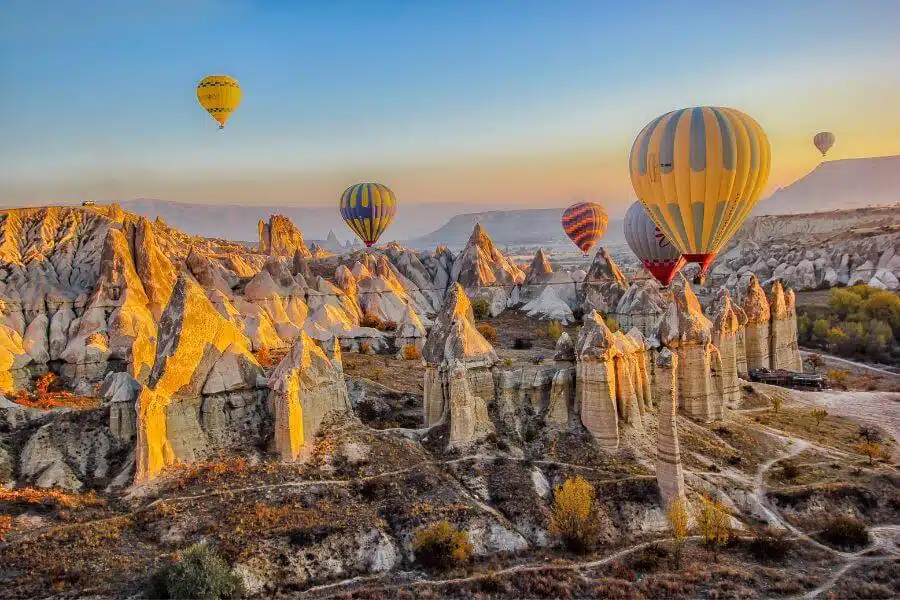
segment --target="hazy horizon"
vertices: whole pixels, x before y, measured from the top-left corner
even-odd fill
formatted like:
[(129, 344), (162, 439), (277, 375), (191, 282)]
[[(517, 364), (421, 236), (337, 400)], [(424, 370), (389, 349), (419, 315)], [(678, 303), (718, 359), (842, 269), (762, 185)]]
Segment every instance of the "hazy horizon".
[[(561, 206), (576, 198), (605, 202), (617, 214), (633, 199), (626, 158), (635, 135), (649, 121), (668, 109), (699, 104), (736, 106), (754, 117), (766, 129), (773, 148), (773, 169), (765, 195), (800, 178), (821, 161), (809, 138), (820, 129), (834, 131), (838, 140), (827, 159), (900, 154), (900, 120), (893, 104), (900, 93), (900, 73), (894, 63), (900, 48), (894, 25), (900, 18), (900, 3), (885, 1), (780, 3), (768, 0), (740, 6), (698, 2), (642, 3), (639, 7), (609, 2), (462, 2), (411, 6), (397, 1), (360, 1), (350, 7), (239, 0), (210, 0), (142, 2), (35, 0), (4, 2), (0, 22), (0, 78), (11, 84), (0, 97), (0, 205), (13, 205), (151, 198), (188, 203), (330, 205), (350, 183), (373, 179), (391, 186), (402, 205), (456, 202), (530, 208)], [(222, 133), (197, 103), (194, 88), (201, 76), (219, 72), (232, 74), (241, 82), (245, 99)]]

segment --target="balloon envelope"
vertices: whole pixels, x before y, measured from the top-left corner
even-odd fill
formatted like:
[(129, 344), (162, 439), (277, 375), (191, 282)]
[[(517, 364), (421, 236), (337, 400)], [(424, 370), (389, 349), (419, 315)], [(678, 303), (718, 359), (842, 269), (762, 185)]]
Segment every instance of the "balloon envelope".
[(234, 110), (239, 106), (242, 98), (242, 91), (236, 79), (225, 75), (212, 75), (203, 78), (197, 86), (197, 96), (200, 104), (219, 124), (222, 129)]
[(605, 233), (608, 223), (608, 217), (603, 207), (595, 203), (581, 202), (572, 205), (563, 212), (562, 219), (562, 226), (566, 234), (583, 253), (587, 254), (595, 244)]
[(367, 247), (371, 247), (386, 229), (396, 214), (397, 206), (397, 200), (393, 193), (387, 186), (377, 183), (359, 183), (351, 186), (345, 190), (340, 199), (340, 213), (350, 229), (364, 242)]
[(627, 243), (636, 256), (640, 259), (647, 270), (664, 286), (668, 286), (676, 274), (686, 262), (681, 253), (665, 236), (651, 219), (640, 202), (635, 202), (630, 206), (625, 215), (624, 222), (624, 232)]
[(745, 220), (757, 202), (767, 180), (770, 168), (770, 146), (765, 133), (756, 121), (744, 113), (731, 108), (704, 106), (671, 111), (653, 120), (638, 134), (632, 147), (629, 164), (633, 189), (653, 221), (689, 262), (698, 262), (704, 274), (715, 256)]
[(833, 133), (829, 132), (819, 132), (813, 138), (813, 143), (824, 157), (828, 151), (835, 144), (835, 137)]

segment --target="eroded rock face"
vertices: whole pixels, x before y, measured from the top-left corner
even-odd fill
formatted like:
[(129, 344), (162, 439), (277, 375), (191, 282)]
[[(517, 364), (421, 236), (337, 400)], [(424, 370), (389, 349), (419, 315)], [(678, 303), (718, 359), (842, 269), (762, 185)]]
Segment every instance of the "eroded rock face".
[(422, 349), (422, 355), (426, 365), (424, 407), (425, 426), (431, 426), (445, 419), (450, 421), (450, 445), (467, 444), (484, 436), (492, 430), (492, 425), (487, 417), (487, 406), (494, 396), (494, 380), (490, 370), (498, 360), (493, 348), (474, 327), (471, 303), (461, 285), (457, 283), (451, 286), (445, 305), (432, 328)]
[(298, 251), (302, 257), (310, 257), (311, 253), (304, 243), (302, 235), (290, 219), (281, 215), (271, 215), (268, 224), (260, 220), (258, 225), (259, 235), (259, 251), (264, 254), (292, 258)]
[(690, 286), (683, 277), (677, 277), (672, 286), (673, 298), (660, 324), (657, 336), (660, 342), (678, 356), (679, 406), (692, 417), (709, 421), (721, 418), (724, 414), (724, 406), (722, 374), (723, 370), (718, 349), (712, 343), (713, 324), (703, 313), (700, 304)]
[[(202, 457), (207, 447), (229, 442), (228, 428), (236, 426), (242, 429), (241, 436), (253, 437), (250, 431), (258, 429), (265, 412), (264, 395), (257, 392), (263, 381), (262, 369), (250, 351), (250, 342), (235, 326), (220, 315), (191, 276), (182, 272), (173, 290), (170, 301), (161, 318), (156, 356), (147, 385), (141, 390), (137, 403), (137, 451), (136, 480), (149, 479), (176, 460), (189, 461)], [(225, 418), (220, 411), (237, 407), (238, 413)]]
[[(732, 304), (730, 294), (724, 287), (719, 293), (712, 307), (713, 334), (712, 339), (714, 344), (719, 351), (722, 363), (722, 376), (724, 400), (726, 405), (730, 403), (735, 404), (740, 401), (740, 386), (738, 376), (738, 334), (741, 327), (739, 317)], [(743, 343), (743, 335), (740, 342)]]
[(776, 280), (773, 284), (768, 298), (770, 310), (769, 334), (770, 364), (772, 370), (785, 370), (802, 372), (802, 364), (797, 343), (796, 318), (793, 292), (791, 291), (790, 308), (788, 300), (780, 281)]
[[(329, 415), (345, 418), (352, 414), (347, 388), (342, 372), (331, 358), (305, 333), (301, 333), (291, 350), (277, 366), (268, 379), (269, 399), (274, 408), (275, 421), (274, 426), (275, 447), (283, 459), (292, 460), (300, 456), (304, 444), (315, 437), (321, 424)], [(340, 361), (339, 348), (335, 360)]]
[(622, 296), (611, 315), (619, 324), (620, 328), (627, 331), (634, 327), (645, 337), (650, 337), (655, 335), (666, 307), (667, 301), (660, 287), (655, 280), (645, 280), (643, 281), (634, 281)]
[(752, 276), (749, 281), (743, 305), (743, 309), (747, 319), (745, 330), (745, 341), (747, 368), (751, 369), (770, 368), (770, 344), (769, 337), (770, 307), (765, 294), (756, 277)]
[(594, 310), (605, 313), (613, 312), (628, 289), (627, 281), (606, 248), (600, 247), (596, 254), (585, 279), (582, 285), (584, 312)]
[(454, 260), (450, 274), (450, 279), (461, 284), (469, 296), (476, 299), (484, 299), (489, 301), (492, 315), (496, 316), (506, 308), (510, 292), (515, 285), (524, 282), (525, 275), (514, 262), (497, 249), (480, 224), (476, 224), (465, 249)]
[(666, 347), (658, 353), (654, 367), (654, 391), (659, 407), (658, 415), (659, 419), (657, 447), (657, 480), (665, 505), (684, 495), (684, 480), (680, 457), (680, 453), (676, 422), (679, 392), (678, 387), (678, 356)]
[(595, 311), (586, 315), (575, 349), (577, 360), (576, 368), (577, 392), (576, 402), (580, 405), (581, 422), (602, 448), (611, 450), (618, 447), (619, 438), (618, 423), (618, 406), (616, 394), (616, 367), (615, 360), (620, 354), (613, 334), (606, 325), (601, 315)]

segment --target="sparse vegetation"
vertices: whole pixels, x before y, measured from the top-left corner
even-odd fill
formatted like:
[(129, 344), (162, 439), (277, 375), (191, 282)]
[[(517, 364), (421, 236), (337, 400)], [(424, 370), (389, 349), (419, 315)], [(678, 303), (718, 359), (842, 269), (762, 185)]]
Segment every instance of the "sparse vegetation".
[(369, 343), (365, 342), (360, 342), (359, 345), (359, 353), (362, 354), (371, 354), (372, 350), (371, 346)]
[(900, 294), (863, 285), (856, 285), (848, 288), (835, 288), (830, 290), (828, 304), (823, 314), (808, 313), (804, 312), (798, 316), (798, 340), (805, 345), (822, 348), (843, 356), (862, 358), (882, 362), (897, 361), (900, 357)]
[(417, 530), (411, 544), (417, 562), (427, 567), (442, 569), (460, 566), (468, 562), (473, 551), (473, 547), (466, 532), (460, 531), (448, 521), (442, 521)]
[(800, 469), (794, 462), (786, 460), (782, 463), (780, 473), (781, 478), (788, 481), (796, 479), (800, 473)]
[(616, 319), (611, 317), (604, 314), (603, 317), (605, 323), (611, 332), (616, 333), (615, 332), (619, 331), (620, 327)]
[(820, 533), (822, 540), (831, 545), (843, 549), (852, 550), (865, 546), (870, 543), (870, 536), (864, 524), (857, 519), (845, 516), (839, 516), (828, 521), (822, 529)]
[(558, 321), (553, 320), (548, 324), (547, 329), (547, 335), (551, 340), (556, 341), (561, 336), (564, 331), (563, 325)]
[(397, 322), (391, 321), (382, 321), (380, 327), (377, 328), (381, 331), (388, 332), (393, 332), (397, 330), (398, 326)]
[(478, 299), (472, 302), (472, 306), (473, 314), (476, 320), (483, 320), (489, 318), (490, 314), (490, 304), (487, 300), (483, 299)]
[(477, 331), (491, 344), (496, 344), (498, 339), (498, 335), (496, 329), (491, 325), (487, 323), (483, 323), (476, 326)]
[(369, 314), (363, 314), (360, 320), (360, 326), (363, 327), (378, 329), (380, 330), (383, 326), (381, 319), (376, 316)]
[(12, 526), (13, 520), (12, 516), (8, 515), (0, 515), (0, 542), (4, 541), (6, 534), (11, 530)]
[(410, 344), (403, 347), (402, 350), (402, 356), (404, 360), (420, 360), (422, 357), (421, 353), (418, 347), (415, 345)]
[(513, 345), (513, 349), (520, 350), (525, 350), (530, 349), (534, 346), (532, 340), (518, 337), (514, 339)]
[(105, 501), (98, 497), (92, 492), (84, 494), (71, 494), (55, 488), (46, 489), (32, 488), (8, 489), (0, 486), (0, 502), (21, 506), (43, 506), (55, 508), (77, 508), (102, 505)]
[(557, 486), (554, 491), (554, 501), (549, 531), (560, 538), (570, 551), (581, 553), (585, 553), (591, 550), (595, 544), (598, 536), (598, 525), (595, 507), (595, 491), (592, 485), (579, 476), (565, 480), (562, 486)]
[(259, 364), (264, 367), (269, 367), (274, 366), (275, 362), (272, 357), (269, 348), (264, 346), (255, 351), (255, 356)]
[(45, 410), (68, 407), (78, 410), (97, 408), (100, 404), (99, 399), (74, 394), (69, 391), (62, 389), (59, 378), (53, 373), (48, 371), (36, 379), (34, 385), (34, 393), (26, 390), (20, 390), (9, 395), (9, 399), (18, 404), (31, 408), (37, 408)]
[(791, 549), (793, 543), (787, 536), (784, 530), (776, 529), (771, 527), (767, 527), (760, 530), (755, 531), (753, 539), (748, 544), (748, 549), (753, 556), (760, 562), (777, 563), (783, 560)]
[(828, 411), (825, 409), (815, 409), (811, 411), (810, 416), (815, 420), (816, 426), (816, 430), (818, 431), (819, 426), (824, 419), (828, 417)]
[(731, 539), (730, 517), (724, 506), (719, 502), (704, 495), (701, 498), (701, 508), (697, 520), (697, 526), (706, 546), (712, 553), (715, 561), (718, 561), (718, 551)]
[(203, 544), (196, 544), (180, 554), (176, 561), (155, 574), (150, 580), (147, 591), (147, 596), (153, 598), (187, 598), (205, 600), (216, 600), (239, 597), (242, 592), (241, 580), (233, 573), (225, 561)]
[(867, 442), (857, 445), (856, 449), (859, 453), (868, 458), (870, 467), (874, 464), (874, 460), (882, 457), (883, 451), (879, 444)]
[(848, 375), (846, 371), (839, 369), (831, 369), (826, 372), (826, 378), (831, 386), (841, 389), (847, 389)]
[(667, 513), (667, 519), (673, 538), (675, 567), (680, 569), (681, 558), (681, 554), (683, 543), (688, 534), (689, 517), (686, 506), (686, 500), (682, 497), (680, 497), (670, 503)]
[(777, 414), (783, 405), (783, 401), (782, 397), (776, 394), (772, 396), (772, 410)]

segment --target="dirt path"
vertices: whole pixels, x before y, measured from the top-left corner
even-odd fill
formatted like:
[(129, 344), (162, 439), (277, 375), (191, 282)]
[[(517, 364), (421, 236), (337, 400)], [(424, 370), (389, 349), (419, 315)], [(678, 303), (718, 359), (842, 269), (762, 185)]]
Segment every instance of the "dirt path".
[(828, 361), (832, 361), (849, 365), (881, 374), (900, 378), (900, 373), (858, 362), (828, 354), (817, 352), (802, 350), (800, 352), (801, 356), (807, 356), (813, 354), (818, 354)]

